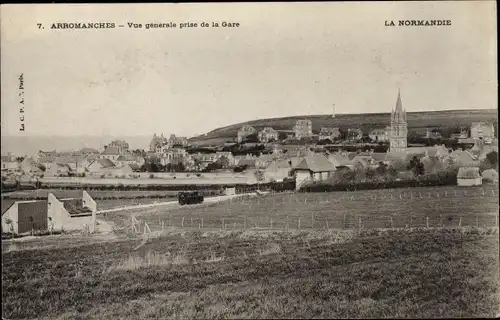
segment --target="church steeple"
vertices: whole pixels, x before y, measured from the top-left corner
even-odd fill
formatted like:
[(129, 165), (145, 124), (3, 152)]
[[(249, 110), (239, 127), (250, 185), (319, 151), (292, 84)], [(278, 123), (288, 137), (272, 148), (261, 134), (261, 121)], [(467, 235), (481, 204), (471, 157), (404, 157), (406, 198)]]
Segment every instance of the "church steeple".
[(400, 89), (398, 89), (398, 95), (396, 105), (396, 107), (395, 111), (397, 112), (401, 112), (402, 113), (403, 111), (402, 102), (401, 100)]
[(407, 147), (407, 130), (406, 113), (402, 105), (400, 90), (398, 90), (398, 94), (395, 109), (392, 109), (391, 118), (390, 143), (390, 152), (405, 152)]

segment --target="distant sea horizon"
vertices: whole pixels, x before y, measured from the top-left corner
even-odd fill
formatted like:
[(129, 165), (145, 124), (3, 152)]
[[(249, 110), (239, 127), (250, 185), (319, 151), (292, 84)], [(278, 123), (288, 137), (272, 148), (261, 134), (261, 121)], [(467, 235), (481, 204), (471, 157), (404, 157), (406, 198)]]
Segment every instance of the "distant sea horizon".
[(153, 134), (149, 135), (125, 136), (114, 136), (110, 135), (100, 136), (85, 135), (75, 136), (43, 136), (39, 135), (27, 136), (15, 136), (1, 135), (1, 154), (4, 155), (10, 153), (16, 156), (34, 156), (39, 150), (64, 152), (75, 151), (85, 148), (94, 148), (98, 150), (102, 150), (104, 146), (108, 144), (112, 141), (118, 139), (124, 140), (129, 143), (131, 149), (141, 149), (148, 150)]

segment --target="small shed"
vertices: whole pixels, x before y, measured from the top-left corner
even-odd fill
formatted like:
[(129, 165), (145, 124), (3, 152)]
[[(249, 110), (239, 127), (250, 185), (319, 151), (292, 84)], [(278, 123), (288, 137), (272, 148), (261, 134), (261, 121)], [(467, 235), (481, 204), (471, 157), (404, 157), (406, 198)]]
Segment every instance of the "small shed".
[(497, 183), (498, 181), (498, 173), (496, 170), (492, 169), (488, 169), (484, 171), (483, 170), (482, 176), (483, 180)]
[(460, 186), (474, 186), (481, 185), (482, 183), (482, 178), (479, 172), (479, 168), (477, 167), (460, 167), (457, 176), (457, 185)]
[(234, 187), (226, 187), (224, 190), (224, 195), (227, 196), (235, 195), (236, 193), (236, 188)]

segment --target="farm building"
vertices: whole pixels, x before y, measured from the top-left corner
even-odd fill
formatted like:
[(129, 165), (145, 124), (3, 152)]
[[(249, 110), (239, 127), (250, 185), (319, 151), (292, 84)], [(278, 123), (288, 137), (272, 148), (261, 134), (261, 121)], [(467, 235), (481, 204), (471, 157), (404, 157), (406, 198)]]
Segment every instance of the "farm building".
[(46, 174), (49, 176), (53, 176), (57, 177), (62, 176), (69, 176), (72, 171), (69, 165), (67, 164), (59, 163), (55, 163), (55, 162), (51, 164), (51, 166), (46, 170)]
[(457, 182), (458, 186), (472, 186), (481, 185), (482, 183), (482, 178), (479, 172), (479, 168), (477, 167), (460, 167), (457, 176)]
[(281, 181), (285, 178), (290, 177), (290, 171), (292, 170), (293, 166), (293, 162), (290, 160), (280, 160), (274, 162), (270, 164), (264, 173), (264, 176), (266, 181), (270, 181), (274, 180), (277, 181)]
[(305, 183), (309, 181), (320, 181), (328, 179), (331, 175), (336, 169), (334, 165), (326, 158), (326, 156), (317, 154), (317, 155), (308, 156), (303, 159), (293, 170), (295, 174), (296, 178), (296, 188), (299, 189)]
[(9, 154), (10, 155), (2, 156), (1, 157), (1, 170), (15, 170), (19, 168), (20, 167), (20, 163), (17, 161), (15, 157)]
[(107, 159), (99, 159), (94, 161), (88, 166), (88, 170), (92, 173), (106, 173), (110, 170), (116, 167), (114, 163), (111, 160)]
[(492, 169), (489, 169), (482, 172), (482, 176), (483, 180), (488, 181), (494, 182), (498, 182), (498, 173), (496, 170)]
[(33, 230), (79, 230), (83, 229), (84, 225), (89, 225), (91, 233), (94, 230), (96, 214), (96, 203), (88, 193), (84, 191), (82, 198), (70, 199), (58, 199), (50, 192), (47, 200), (15, 201), (2, 215), (2, 232), (7, 232), (17, 234), (21, 234), (29, 232)]

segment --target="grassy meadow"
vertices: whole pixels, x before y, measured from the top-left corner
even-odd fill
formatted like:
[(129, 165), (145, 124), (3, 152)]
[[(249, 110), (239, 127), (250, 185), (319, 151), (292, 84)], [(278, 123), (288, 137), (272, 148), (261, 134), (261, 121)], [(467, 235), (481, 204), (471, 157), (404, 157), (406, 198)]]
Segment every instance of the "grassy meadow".
[[(460, 226), (493, 227), (497, 226), (498, 198), (498, 187), (494, 185), (485, 185), (480, 187), (470, 188), (461, 188), (456, 186), (428, 187), (405, 189), (368, 190), (347, 192), (311, 193), (286, 193), (240, 199), (218, 203), (184, 206), (175, 205), (133, 210), (133, 215), (140, 221), (147, 221), (152, 230), (160, 230), (161, 221), (168, 226), (183, 227), (223, 228), (221, 227), (238, 229), (247, 228), (299, 229), (356, 228), (392, 228), (433, 227), (456, 227)], [(131, 211), (121, 211), (105, 217), (120, 227), (130, 224)]]
[(230, 318), (377, 318), (385, 317), (410, 318), (492, 317), (499, 312), (498, 229), (472, 229), (423, 229), (385, 231), (373, 230), (288, 231), (171, 231), (150, 240), (134, 251), (141, 240), (119, 238), (109, 242), (66, 240), (53, 241), (52, 246), (31, 248), (14, 246), (2, 253), (2, 304), (4, 318), (71, 319), (145, 319), (162, 318), (197, 319)]

